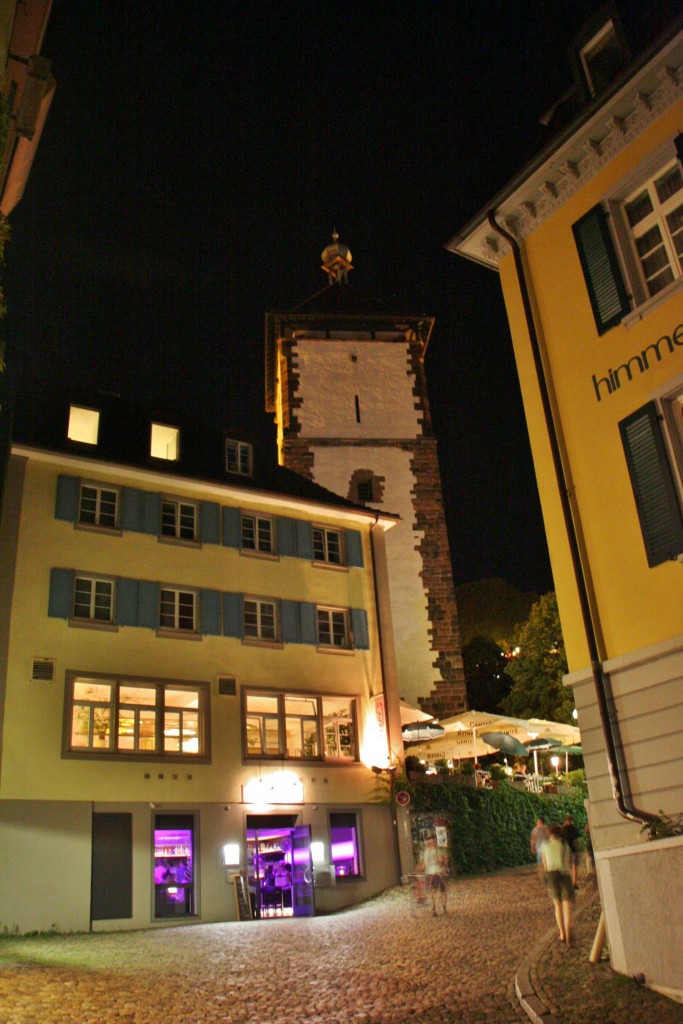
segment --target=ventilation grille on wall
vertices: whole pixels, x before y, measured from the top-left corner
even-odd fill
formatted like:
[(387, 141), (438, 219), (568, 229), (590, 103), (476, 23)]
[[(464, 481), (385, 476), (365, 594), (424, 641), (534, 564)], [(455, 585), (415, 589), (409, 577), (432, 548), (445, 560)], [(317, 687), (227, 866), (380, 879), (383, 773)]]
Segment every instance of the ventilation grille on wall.
[(53, 682), (55, 677), (55, 659), (35, 658), (32, 663), (32, 680), (40, 681)]
[(218, 694), (222, 696), (236, 696), (236, 678), (232, 676), (218, 676)]

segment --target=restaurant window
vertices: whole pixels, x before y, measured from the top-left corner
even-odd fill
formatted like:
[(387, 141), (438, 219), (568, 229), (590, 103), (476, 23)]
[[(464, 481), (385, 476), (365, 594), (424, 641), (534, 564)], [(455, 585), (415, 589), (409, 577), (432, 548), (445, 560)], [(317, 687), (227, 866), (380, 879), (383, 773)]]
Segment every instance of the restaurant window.
[(197, 539), (197, 508), (194, 503), (168, 499), (163, 499), (162, 503), (161, 536), (183, 540), (193, 541)]
[(241, 518), (241, 530), (242, 534), (241, 541), (243, 549), (263, 553), (274, 553), (273, 526), (272, 520), (268, 518), (250, 514), (243, 514)]
[(355, 698), (301, 694), (252, 691), (245, 693), (244, 701), (245, 750), (247, 757), (272, 757), (280, 759), (343, 761), (357, 761)]
[(159, 918), (173, 918), (193, 916), (195, 912), (195, 823), (192, 815), (177, 815), (155, 814), (153, 840), (154, 902), (154, 917)]
[(207, 696), (205, 687), (143, 679), (122, 680), (97, 676), (85, 676), (74, 674), (68, 678), (67, 707), (67, 735), (66, 750), (70, 753), (181, 757), (207, 757)]
[(80, 488), (78, 515), (78, 522), (82, 524), (114, 529), (118, 526), (118, 512), (119, 492), (109, 487), (105, 488), (94, 484), (82, 484)]
[(360, 847), (357, 814), (353, 812), (330, 812), (329, 821), (330, 860), (333, 865), (335, 874), (337, 880), (354, 879), (361, 876)]

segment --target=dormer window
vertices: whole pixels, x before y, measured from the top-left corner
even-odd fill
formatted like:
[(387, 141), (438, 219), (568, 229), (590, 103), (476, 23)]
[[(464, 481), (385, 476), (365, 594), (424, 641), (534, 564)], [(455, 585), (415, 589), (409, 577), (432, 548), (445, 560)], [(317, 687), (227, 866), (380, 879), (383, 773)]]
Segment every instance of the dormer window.
[(231, 439), (226, 439), (225, 445), (226, 465), (226, 472), (233, 473), (245, 476), (251, 476), (253, 472), (253, 452), (252, 445), (247, 443)]
[(150, 453), (152, 457), (172, 461), (178, 461), (179, 457), (179, 449), (180, 433), (179, 428), (163, 424), (152, 423), (151, 430), (151, 446)]
[(578, 54), (581, 68), (591, 96), (595, 96), (607, 87), (628, 62), (630, 58), (629, 48), (619, 26), (614, 18), (609, 18), (580, 48)]
[(99, 428), (99, 410), (74, 405), (70, 405), (70, 410), (67, 436), (69, 440), (84, 444), (97, 445)]

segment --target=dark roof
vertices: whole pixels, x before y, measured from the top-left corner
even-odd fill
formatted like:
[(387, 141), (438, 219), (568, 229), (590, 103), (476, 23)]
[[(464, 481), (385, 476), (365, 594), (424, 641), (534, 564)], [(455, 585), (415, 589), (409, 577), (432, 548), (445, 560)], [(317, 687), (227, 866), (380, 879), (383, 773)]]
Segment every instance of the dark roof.
[[(331, 507), (374, 514), (375, 510), (342, 497), (277, 463), (275, 444), (264, 444), (240, 428), (233, 430), (229, 424), (217, 425), (213, 431), (184, 412), (168, 408), (147, 408), (111, 393), (82, 393), (54, 396), (52, 400), (35, 403), (18, 405), (14, 410), (12, 435), (14, 443), (52, 452), (140, 469), (152, 470), (160, 474), (214, 483), (322, 504)], [(96, 446), (69, 441), (67, 435), (70, 408), (73, 404), (99, 410), (100, 415), (98, 441)], [(180, 434), (180, 458), (174, 462), (150, 456), (150, 433), (152, 422), (179, 428)], [(225, 465), (225, 438), (253, 444), (253, 476), (226, 472)]]

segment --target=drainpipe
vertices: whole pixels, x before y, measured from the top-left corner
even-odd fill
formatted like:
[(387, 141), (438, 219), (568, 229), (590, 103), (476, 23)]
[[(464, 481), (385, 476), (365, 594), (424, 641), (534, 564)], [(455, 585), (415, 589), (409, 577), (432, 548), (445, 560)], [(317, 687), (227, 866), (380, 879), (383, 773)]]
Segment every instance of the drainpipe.
[(569, 488), (561, 453), (538, 336), (536, 329), (520, 247), (516, 239), (498, 224), (495, 218), (496, 210), (490, 210), (487, 215), (490, 226), (508, 242), (512, 249), (543, 409), (561, 503), (565, 528), (570, 550), (574, 575), (589, 652), (591, 667), (605, 744), (613, 796), (620, 814), (627, 819), (646, 825), (657, 816), (636, 807), (627, 795), (630, 791), (626, 766), (619, 754), (620, 743), (619, 728), (611, 685), (604, 672), (599, 652), (595, 621), (597, 610), (593, 613), (569, 495)]

